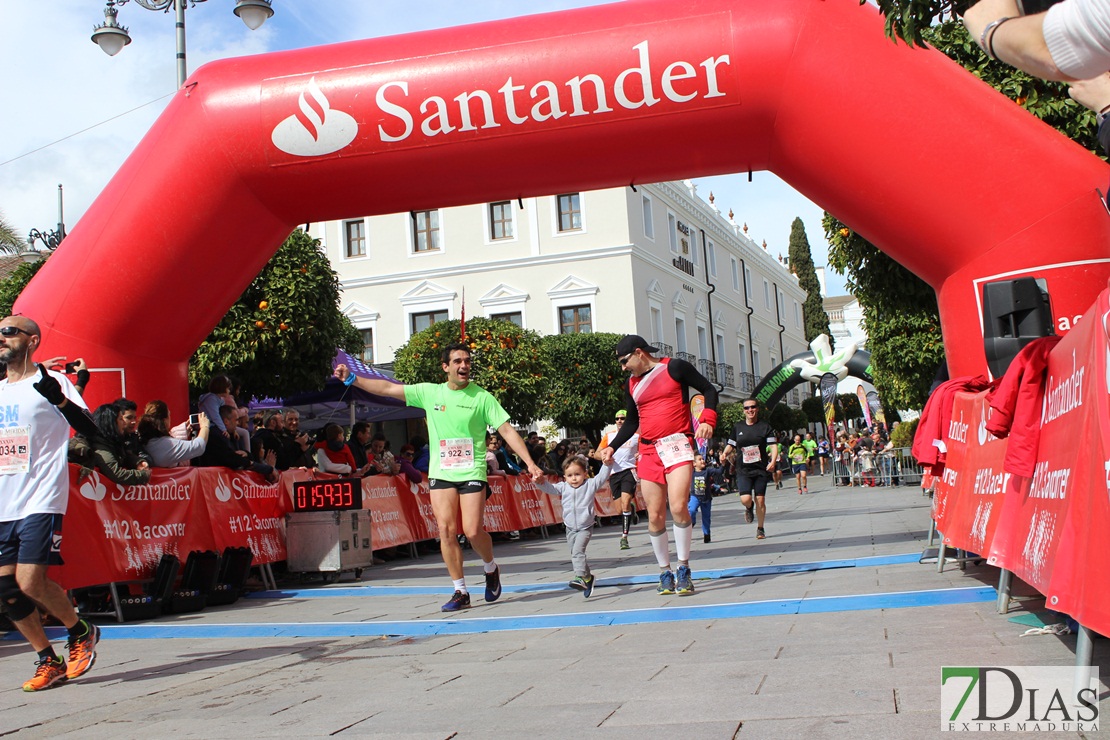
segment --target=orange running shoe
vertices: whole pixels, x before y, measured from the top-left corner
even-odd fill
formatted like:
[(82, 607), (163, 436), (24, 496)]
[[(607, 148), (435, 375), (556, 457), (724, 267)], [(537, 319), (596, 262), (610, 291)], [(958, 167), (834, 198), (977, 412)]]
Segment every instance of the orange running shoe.
[(64, 683), (67, 679), (66, 663), (63, 658), (58, 657), (53, 660), (49, 659), (43, 659), (36, 662), (37, 668), (34, 677), (23, 684), (23, 692), (33, 692), (48, 689), (57, 684)]
[(68, 669), (66, 673), (66, 679), (76, 678), (86, 673), (94, 665), (96, 658), (95, 648), (100, 638), (100, 630), (96, 625), (86, 622), (88, 630), (83, 637), (71, 639), (66, 643), (69, 653)]

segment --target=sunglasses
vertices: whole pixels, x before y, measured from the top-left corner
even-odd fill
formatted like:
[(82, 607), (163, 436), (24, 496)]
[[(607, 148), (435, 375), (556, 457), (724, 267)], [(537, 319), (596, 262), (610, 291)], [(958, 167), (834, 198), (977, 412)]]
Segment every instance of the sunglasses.
[(615, 419), (615, 423), (621, 423), (625, 421), (626, 419), (623, 417), (618, 417)]
[(618, 362), (621, 366), (625, 366), (631, 357), (635, 353), (628, 353), (630, 354), (618, 358)]
[(7, 337), (13, 337), (19, 334), (24, 334), (28, 336), (34, 336), (33, 333), (15, 326), (8, 325), (6, 326), (0, 327), (0, 335)]
[(747, 411), (750, 410), (758, 410), (758, 408), (760, 407), (752, 405), (754, 406), (743, 406), (743, 410)]

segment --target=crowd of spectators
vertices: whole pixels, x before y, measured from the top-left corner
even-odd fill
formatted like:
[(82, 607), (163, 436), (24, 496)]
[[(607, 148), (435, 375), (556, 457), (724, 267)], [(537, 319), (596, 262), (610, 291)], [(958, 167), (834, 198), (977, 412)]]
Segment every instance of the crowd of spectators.
[(316, 438), (300, 429), (300, 415), (295, 409), (264, 409), (251, 418), (247, 405), (237, 398), (238, 382), (225, 375), (216, 375), (195, 403), (198, 411), (176, 425), (172, 422), (168, 405), (160, 399), (148, 402), (139, 418), (137, 403), (124, 397), (98, 407), (92, 414), (98, 433), (74, 436), (69, 443), (69, 461), (82, 467), (84, 476), (93, 469), (119, 485), (135, 485), (148, 483), (152, 469), (190, 466), (225, 467), (234, 470), (251, 470), (274, 482), (281, 470), (302, 468), (355, 476), (404, 474), (410, 482), (420, 482), (428, 470), (429, 452), (425, 437), (414, 436), (395, 457), (384, 434), (372, 434), (368, 422), (353, 424), (349, 438), (341, 425), (328, 423)]

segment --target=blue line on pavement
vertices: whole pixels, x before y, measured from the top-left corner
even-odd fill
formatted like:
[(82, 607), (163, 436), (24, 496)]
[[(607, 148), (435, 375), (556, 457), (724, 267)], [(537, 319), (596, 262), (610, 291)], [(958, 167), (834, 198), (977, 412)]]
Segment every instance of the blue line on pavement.
[[(848, 568), (910, 563), (919, 563), (920, 553), (903, 554), (823, 561), (816, 561), (710, 570), (698, 570), (694, 572), (695, 580), (712, 580), (724, 578), (738, 578)], [(382, 586), (367, 585), (359, 586), (328, 588), (286, 589), (248, 593), (246, 597), (261, 599), (313, 598), (425, 595), (448, 594), (448, 589), (442, 586)], [(513, 585), (504, 583), (503, 591), (507, 593), (532, 593), (570, 590), (565, 581)], [(658, 574), (598, 578), (597, 587), (651, 584), (658, 580)]]
[[(488, 632), (599, 626), (611, 626), (797, 614), (808, 614), (991, 602), (997, 599), (997, 592), (988, 586), (930, 590), (703, 605), (676, 605), (656, 608), (522, 616), (433, 619), (397, 621), (362, 622), (264, 623), (227, 624), (157, 624), (101, 627), (103, 639), (220, 639), (301, 638), (462, 635)], [(62, 637), (65, 631), (53, 627), (48, 632), (53, 640)], [(17, 633), (7, 639), (18, 639)]]

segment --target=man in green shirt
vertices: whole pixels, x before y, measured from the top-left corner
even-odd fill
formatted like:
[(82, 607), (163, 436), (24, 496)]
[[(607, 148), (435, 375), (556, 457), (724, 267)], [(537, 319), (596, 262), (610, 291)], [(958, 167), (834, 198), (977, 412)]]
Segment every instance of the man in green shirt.
[(492, 540), (484, 528), (484, 512), (487, 488), (485, 445), (487, 427), (494, 427), (508, 446), (526, 463), (533, 480), (541, 479), (543, 472), (533, 461), (523, 440), (509, 421), (509, 415), (490, 393), (470, 381), (471, 363), (470, 351), (464, 344), (450, 344), (441, 351), (441, 362), (448, 381), (442, 384), (425, 383), (406, 385), (355, 376), (345, 364), (336, 366), (334, 376), (348, 385), (354, 385), (368, 392), (397, 399), (426, 411), (430, 440), (429, 488), (433, 510), (438, 525), (441, 553), (453, 581), (454, 595), (441, 609), (446, 612), (469, 608), (470, 600), (463, 572), (463, 553), (458, 541), (458, 522), (461, 513), (463, 532), (483, 561), (486, 581), (485, 600), (492, 603), (501, 596), (500, 573), (493, 556)]

